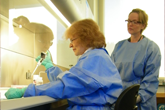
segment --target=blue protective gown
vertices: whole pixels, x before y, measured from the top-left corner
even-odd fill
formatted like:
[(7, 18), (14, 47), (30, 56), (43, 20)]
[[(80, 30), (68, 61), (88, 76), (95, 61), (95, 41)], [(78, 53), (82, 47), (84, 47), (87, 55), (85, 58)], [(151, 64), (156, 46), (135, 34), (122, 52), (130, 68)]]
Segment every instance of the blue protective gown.
[(118, 69), (123, 83), (123, 89), (125, 89), (130, 86), (134, 84), (140, 84), (139, 92), (138, 92), (141, 97), (142, 101), (138, 105), (138, 110), (157, 110), (156, 99), (156, 94), (158, 87), (159, 82), (158, 80), (159, 70), (161, 62), (161, 56), (159, 48), (154, 42), (145, 37), (142, 40), (136, 43), (131, 43), (127, 40), (125, 40), (118, 42), (115, 46), (115, 48), (111, 55), (111, 57)]
[(56, 99), (63, 99), (67, 98), (68, 100), (69, 108), (66, 110), (111, 110), (111, 105), (115, 102), (122, 91), (122, 82), (118, 71), (115, 65), (111, 60), (109, 55), (107, 54), (105, 50), (101, 49), (94, 49), (88, 51), (81, 56), (78, 61), (76, 65), (72, 67), (69, 71), (62, 72), (58, 67), (52, 67), (46, 70), (50, 83), (45, 84), (37, 86), (30, 84), (24, 94), (24, 97), (35, 96), (46, 95)]

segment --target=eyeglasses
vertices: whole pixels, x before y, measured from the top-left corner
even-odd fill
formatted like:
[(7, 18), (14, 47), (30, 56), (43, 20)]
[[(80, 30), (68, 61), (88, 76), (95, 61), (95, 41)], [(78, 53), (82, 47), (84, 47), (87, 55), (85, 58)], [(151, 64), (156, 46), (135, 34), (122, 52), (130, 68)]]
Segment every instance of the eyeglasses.
[(77, 38), (71, 39), (70, 40), (71, 43), (75, 40), (79, 38), (78, 36)]
[(126, 21), (129, 25), (129, 23), (136, 24), (140, 24), (142, 22), (138, 21), (125, 20), (125, 23)]

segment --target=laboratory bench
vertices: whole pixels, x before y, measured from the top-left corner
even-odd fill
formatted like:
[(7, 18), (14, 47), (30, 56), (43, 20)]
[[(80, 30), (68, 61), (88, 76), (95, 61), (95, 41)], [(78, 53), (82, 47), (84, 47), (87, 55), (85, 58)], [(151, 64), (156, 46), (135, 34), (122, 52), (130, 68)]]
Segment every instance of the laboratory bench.
[[(159, 79), (159, 85), (156, 95), (157, 102), (157, 106), (164, 104), (165, 106), (165, 81), (164, 83), (165, 79), (163, 77), (160, 81)], [(164, 110), (164, 109), (163, 108), (163, 110)]]
[(13, 99), (2, 99), (1, 102), (1, 110), (65, 110), (68, 106), (67, 100), (65, 99), (61, 100), (57, 100), (48, 96), (36, 96), (34, 97), (29, 97)]
[(165, 104), (165, 93), (158, 93), (156, 94), (157, 100), (157, 105), (160, 104)]

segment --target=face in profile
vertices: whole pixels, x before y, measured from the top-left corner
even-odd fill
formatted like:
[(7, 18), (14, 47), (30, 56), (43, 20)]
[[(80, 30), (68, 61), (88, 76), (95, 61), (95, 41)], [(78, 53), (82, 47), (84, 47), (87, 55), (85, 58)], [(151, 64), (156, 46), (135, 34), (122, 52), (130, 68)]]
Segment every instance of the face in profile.
[(73, 51), (76, 56), (82, 55), (88, 48), (81, 42), (80, 37), (76, 36), (70, 38), (70, 43), (69, 47), (72, 48)]
[(53, 44), (53, 40), (54, 38), (52, 33), (50, 32), (46, 32), (48, 33), (35, 34), (35, 51), (34, 49), (35, 57), (36, 57), (42, 53), (40, 52), (42, 52), (46, 53), (49, 49), (52, 44)]

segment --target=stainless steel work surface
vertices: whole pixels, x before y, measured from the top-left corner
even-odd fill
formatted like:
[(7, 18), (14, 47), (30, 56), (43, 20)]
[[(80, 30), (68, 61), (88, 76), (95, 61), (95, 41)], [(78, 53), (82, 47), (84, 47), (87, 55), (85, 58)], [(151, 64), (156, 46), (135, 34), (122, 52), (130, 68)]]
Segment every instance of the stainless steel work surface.
[(20, 98), (14, 99), (7, 99), (1, 100), (1, 110), (18, 110), (25, 109), (41, 105), (50, 103), (58, 101), (58, 100), (52, 98), (47, 96), (37, 96), (33, 97)]

